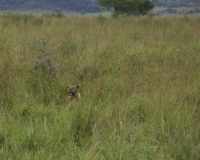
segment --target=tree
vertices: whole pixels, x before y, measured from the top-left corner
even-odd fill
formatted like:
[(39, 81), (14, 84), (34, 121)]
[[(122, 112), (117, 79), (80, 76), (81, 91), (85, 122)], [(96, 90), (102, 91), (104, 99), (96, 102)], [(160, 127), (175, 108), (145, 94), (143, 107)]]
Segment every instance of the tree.
[(98, 4), (102, 7), (108, 10), (114, 9), (114, 13), (115, 12), (118, 14), (124, 14), (131, 15), (129, 14), (140, 15), (144, 15), (148, 12), (152, 10), (154, 6), (149, 0), (98, 0)]

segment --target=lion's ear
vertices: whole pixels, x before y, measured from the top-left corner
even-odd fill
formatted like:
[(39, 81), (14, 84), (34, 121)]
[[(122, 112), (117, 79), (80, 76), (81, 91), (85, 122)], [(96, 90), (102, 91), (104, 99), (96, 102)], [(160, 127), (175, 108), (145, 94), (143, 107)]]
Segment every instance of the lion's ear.
[(77, 87), (77, 89), (81, 87), (79, 85), (75, 86)]
[(67, 90), (69, 86), (67, 84), (66, 86)]

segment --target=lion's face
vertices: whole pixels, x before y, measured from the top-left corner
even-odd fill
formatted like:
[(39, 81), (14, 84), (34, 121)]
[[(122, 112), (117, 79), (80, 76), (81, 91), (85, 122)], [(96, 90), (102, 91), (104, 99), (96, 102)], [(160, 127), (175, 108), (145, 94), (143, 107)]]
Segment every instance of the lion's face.
[(74, 86), (70, 85), (71, 86), (66, 86), (68, 92), (68, 96), (71, 96), (72, 97), (76, 95), (78, 91), (79, 86), (78, 85)]

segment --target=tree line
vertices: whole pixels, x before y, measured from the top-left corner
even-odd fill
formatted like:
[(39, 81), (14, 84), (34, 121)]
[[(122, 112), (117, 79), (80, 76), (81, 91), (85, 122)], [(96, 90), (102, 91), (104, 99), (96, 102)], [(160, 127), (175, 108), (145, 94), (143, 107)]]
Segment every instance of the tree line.
[(133, 15), (144, 15), (146, 14), (154, 8), (154, 4), (151, 1), (147, 0), (98, 0), (98, 4), (104, 8), (108, 10), (112, 10), (110, 9), (114, 10), (112, 11), (118, 14)]

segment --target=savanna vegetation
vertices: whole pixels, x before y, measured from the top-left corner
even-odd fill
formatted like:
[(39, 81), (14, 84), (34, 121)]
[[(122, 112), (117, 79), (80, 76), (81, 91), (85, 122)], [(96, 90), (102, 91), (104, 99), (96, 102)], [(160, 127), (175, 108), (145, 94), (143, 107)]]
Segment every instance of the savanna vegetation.
[[(191, 19), (187, 17), (179, 18), (133, 17), (108, 18), (100, 17), (89, 17), (46, 15), (41, 16), (27, 15), (16, 15), (9, 14), (0, 16), (0, 154), (1, 160), (16, 159), (39, 159), (122, 160), (155, 160), (169, 160), (173, 159), (182, 160), (191, 159), (195, 160), (200, 159), (200, 28), (200, 19)], [(69, 111), (65, 86), (68, 84), (79, 84), (81, 88), (82, 102), (74, 106), (74, 110)]]

